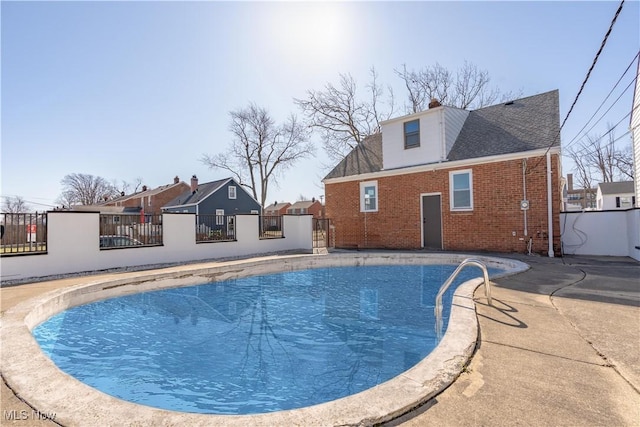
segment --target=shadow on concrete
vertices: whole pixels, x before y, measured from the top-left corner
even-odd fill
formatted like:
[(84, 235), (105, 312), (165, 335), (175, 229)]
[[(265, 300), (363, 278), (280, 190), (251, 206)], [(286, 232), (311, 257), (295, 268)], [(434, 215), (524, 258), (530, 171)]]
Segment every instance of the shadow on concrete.
[(518, 311), (515, 307), (510, 305), (505, 302), (495, 298), (493, 298), (492, 305), (488, 305), (486, 302), (476, 301), (475, 302), (476, 305), (482, 305), (490, 309), (494, 309), (514, 322), (507, 322), (478, 312), (475, 314), (479, 317), (481, 317), (503, 325), (518, 328), (528, 328), (527, 324), (518, 319), (510, 313), (517, 313)]

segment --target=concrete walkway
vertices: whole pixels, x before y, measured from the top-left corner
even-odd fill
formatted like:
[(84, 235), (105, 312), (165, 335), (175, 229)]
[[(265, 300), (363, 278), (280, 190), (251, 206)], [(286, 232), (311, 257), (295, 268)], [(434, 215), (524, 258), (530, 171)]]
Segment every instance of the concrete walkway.
[[(539, 257), (507, 256), (528, 263), (532, 268), (525, 273), (497, 280), (493, 289), (494, 306), (487, 306), (481, 287), (475, 292), (480, 332), (478, 348), (467, 369), (448, 389), (421, 407), (388, 425), (417, 426), (435, 425), (446, 426), (475, 426), (480, 425), (503, 426), (640, 426), (640, 263), (628, 258), (565, 257), (552, 259)], [(17, 398), (3, 382), (1, 393), (2, 425), (37, 426), (52, 426), (58, 424), (38, 419), (38, 414)], [(26, 299), (47, 291), (77, 283), (76, 278), (0, 289), (2, 311)], [(7, 414), (14, 414), (19, 420), (7, 420)]]
[(480, 331), (479, 346), (466, 371), (446, 390), (423, 407), (388, 425), (417, 426), (435, 425), (454, 426), (640, 426), (640, 263), (628, 258), (598, 257), (566, 257), (562, 259), (509, 256), (527, 263), (533, 267), (525, 273), (498, 280), (493, 288), (493, 307), (487, 306), (481, 287), (475, 292)]

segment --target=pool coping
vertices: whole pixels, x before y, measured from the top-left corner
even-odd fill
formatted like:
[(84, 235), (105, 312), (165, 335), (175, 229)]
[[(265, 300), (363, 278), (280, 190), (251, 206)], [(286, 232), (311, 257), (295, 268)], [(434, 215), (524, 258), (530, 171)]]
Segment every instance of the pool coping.
[[(433, 352), (411, 369), (373, 388), (337, 400), (299, 409), (252, 415), (215, 415), (177, 412), (135, 404), (105, 394), (62, 372), (41, 351), (30, 330), (54, 314), (73, 306), (105, 298), (170, 287), (187, 286), (215, 280), (223, 280), (268, 273), (334, 266), (401, 264), (458, 264), (468, 256), (460, 254), (406, 253), (342, 253), (325, 255), (293, 255), (280, 258), (237, 260), (206, 266), (190, 265), (185, 268), (171, 268), (127, 274), (125, 278), (87, 278), (85, 283), (52, 291), (25, 301), (9, 309), (1, 318), (2, 360), (2, 375), (11, 389), (30, 406), (43, 413), (56, 413), (55, 421), (64, 425), (100, 424), (105, 425), (217, 425), (222, 426), (269, 425), (372, 425), (394, 419), (437, 395), (456, 379), (475, 350), (478, 328), (473, 295), (475, 290), (482, 282), (481, 278), (467, 281), (456, 289), (448, 328), (442, 340)], [(528, 270), (528, 265), (519, 261), (488, 256), (472, 256), (489, 266), (508, 270), (492, 279)]]

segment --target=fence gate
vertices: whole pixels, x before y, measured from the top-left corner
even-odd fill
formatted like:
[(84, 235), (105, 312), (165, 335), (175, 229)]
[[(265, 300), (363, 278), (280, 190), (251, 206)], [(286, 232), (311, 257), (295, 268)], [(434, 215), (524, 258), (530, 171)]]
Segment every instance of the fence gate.
[(313, 218), (313, 248), (333, 248), (335, 245), (334, 239), (333, 226), (330, 219), (324, 218)]

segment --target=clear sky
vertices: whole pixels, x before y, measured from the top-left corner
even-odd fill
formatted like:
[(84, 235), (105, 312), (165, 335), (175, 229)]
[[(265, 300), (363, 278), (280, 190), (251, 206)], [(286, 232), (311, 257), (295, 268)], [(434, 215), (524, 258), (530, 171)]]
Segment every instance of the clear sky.
[[(405, 63), (410, 70), (437, 63), (455, 71), (466, 60), (489, 72), (493, 84), (505, 91), (521, 91), (524, 97), (559, 88), (561, 120), (567, 114), (620, 2), (301, 2), (96, 2), (1, 2), (1, 187), (3, 196), (21, 196), (39, 211), (53, 205), (61, 192), (60, 180), (69, 173), (87, 173), (118, 181), (133, 181), (139, 176), (149, 188), (173, 182), (174, 175), (186, 181), (195, 173), (202, 183), (230, 176), (226, 171), (209, 169), (199, 161), (203, 154), (224, 151), (230, 141), (229, 112), (253, 102), (267, 109), (279, 123), (292, 112), (301, 116), (292, 99), (305, 97), (307, 89), (320, 89), (328, 82), (338, 83), (338, 73), (351, 73), (363, 88), (372, 65), (378, 70), (380, 83), (393, 86), (397, 102), (403, 102), (405, 94), (393, 70)], [(605, 48), (562, 134), (563, 144), (571, 140), (595, 112), (640, 49), (639, 1), (626, 2)], [(286, 173), (269, 193), (268, 201), (296, 201), (300, 195), (318, 198), (323, 192), (320, 181), (327, 172), (319, 136), (312, 137), (318, 148), (316, 157), (301, 162)], [(605, 133), (607, 123), (615, 124), (631, 111), (632, 87), (624, 91), (634, 75), (629, 71), (598, 116), (621, 94), (621, 98), (590, 133)], [(628, 117), (615, 131), (622, 136), (629, 128)], [(629, 144), (629, 136), (616, 144)]]

